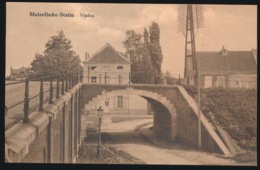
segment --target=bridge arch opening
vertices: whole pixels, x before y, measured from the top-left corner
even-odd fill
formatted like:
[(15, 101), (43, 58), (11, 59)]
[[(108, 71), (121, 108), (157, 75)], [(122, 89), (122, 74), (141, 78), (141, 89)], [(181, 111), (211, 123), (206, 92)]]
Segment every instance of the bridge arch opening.
[(175, 141), (177, 134), (177, 119), (176, 110), (174, 106), (167, 98), (160, 95), (154, 92), (149, 91), (145, 90), (127, 89), (123, 90), (115, 90), (107, 92), (102, 92), (102, 94), (98, 95), (90, 100), (85, 105), (85, 111), (87, 114), (94, 111), (94, 114), (99, 105), (99, 103), (113, 97), (120, 95), (125, 96), (123, 95), (128, 95), (139, 96), (145, 99), (153, 108), (153, 124), (152, 129), (155, 131), (165, 135), (171, 140)]

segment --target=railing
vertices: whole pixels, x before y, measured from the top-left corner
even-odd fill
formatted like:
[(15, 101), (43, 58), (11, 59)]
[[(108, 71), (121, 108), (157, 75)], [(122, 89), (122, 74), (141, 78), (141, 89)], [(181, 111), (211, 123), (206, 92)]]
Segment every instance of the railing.
[[(84, 82), (91, 83), (106, 83), (125, 84), (139, 83), (142, 84), (155, 84), (155, 80), (157, 79), (161, 79), (161, 83), (166, 84), (168, 84), (169, 83), (166, 76), (164, 75), (155, 74), (147, 73), (138, 73), (118, 72), (109, 72), (89, 71), (84, 73)], [(170, 74), (171, 80), (172, 82), (169, 84), (176, 84), (180, 85), (181, 83), (181, 81), (180, 74)]]
[[(49, 92), (48, 101), (49, 104), (53, 104), (54, 92), (56, 93), (56, 98), (59, 99), (61, 95), (62, 95), (67, 91), (77, 84), (77, 83), (82, 82), (82, 72), (72, 72), (74, 73), (69, 73), (60, 75), (48, 76), (43, 77), (43, 76), (33, 79), (26, 79), (22, 81), (7, 83), (4, 85), (7, 86), (24, 83), (25, 84), (24, 89), (24, 100), (11, 105), (12, 106), (5, 106), (7, 112), (11, 109), (19, 105), (24, 104), (23, 114), (23, 123), (28, 123), (29, 121), (29, 115), (30, 101), (38, 97), (39, 97), (38, 107), (38, 111), (43, 111), (44, 97), (44, 95), (48, 92)], [(30, 89), (29, 87), (30, 83), (34, 83), (36, 82), (40, 82), (40, 87), (38, 95), (30, 96), (29, 91), (30, 93)], [(49, 88), (50, 89), (44, 90), (44, 84), (47, 84), (45, 83), (49, 83)], [(54, 80), (56, 85), (54, 87)]]

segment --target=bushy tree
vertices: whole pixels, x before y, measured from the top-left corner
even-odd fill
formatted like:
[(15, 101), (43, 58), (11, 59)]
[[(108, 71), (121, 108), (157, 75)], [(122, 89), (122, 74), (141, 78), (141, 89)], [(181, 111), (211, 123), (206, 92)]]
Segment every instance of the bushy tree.
[(154, 84), (161, 84), (162, 80), (163, 74), (161, 70), (161, 66), (163, 59), (162, 51), (160, 44), (160, 32), (159, 25), (155, 22), (153, 22), (149, 29), (149, 34), (146, 28), (144, 28), (143, 35), (137, 33), (133, 30), (126, 30), (126, 39), (123, 43), (123, 45), (126, 50), (126, 55), (130, 57), (131, 61), (131, 71), (132, 75), (131, 80), (133, 83)]
[(126, 39), (127, 40), (123, 41), (123, 46), (125, 47), (126, 51), (126, 55), (130, 57), (131, 64), (132, 63), (133, 63), (140, 60), (142, 48), (142, 35), (137, 33), (133, 30), (127, 30), (125, 36), (126, 34)]
[(177, 84), (177, 79), (173, 77), (171, 73), (168, 71), (166, 71), (166, 73), (164, 75), (166, 82), (168, 85), (172, 85)]
[(154, 82), (154, 70), (152, 66), (150, 54), (149, 43), (149, 36), (148, 32), (145, 28), (144, 31), (143, 35), (137, 33), (133, 30), (128, 30), (126, 33), (126, 39), (127, 40), (123, 41), (123, 45), (126, 50), (126, 56), (130, 56), (131, 64), (131, 82), (135, 83), (148, 84), (153, 84)]
[(70, 72), (73, 72), (82, 70), (81, 61), (79, 57), (72, 49), (71, 41), (65, 37), (63, 31), (59, 31), (57, 35), (52, 36), (48, 42), (46, 44), (46, 50), (45, 50), (43, 55), (38, 53), (35, 55), (35, 59), (31, 62), (31, 69), (34, 75), (38, 76), (39, 75), (58, 75)]

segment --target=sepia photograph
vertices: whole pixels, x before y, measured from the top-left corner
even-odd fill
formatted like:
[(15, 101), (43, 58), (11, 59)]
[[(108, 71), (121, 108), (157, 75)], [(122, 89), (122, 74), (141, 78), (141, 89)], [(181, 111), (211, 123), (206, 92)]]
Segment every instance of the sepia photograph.
[(5, 164), (22, 163), (61, 164), (85, 164), (184, 165), (243, 166), (257, 166), (257, 5), (233, 4), (194, 4), (92, 3), (6, 2), (6, 24), (5, 81), (4, 160)]

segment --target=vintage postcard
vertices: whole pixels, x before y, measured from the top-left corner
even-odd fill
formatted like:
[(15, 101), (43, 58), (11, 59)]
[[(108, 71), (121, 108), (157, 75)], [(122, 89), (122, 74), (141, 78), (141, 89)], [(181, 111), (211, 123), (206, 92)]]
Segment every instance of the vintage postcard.
[(257, 130), (257, 5), (165, 4), (87, 3), (56, 3), (6, 2), (6, 60), (5, 83), (5, 163), (52, 163), (101, 164), (198, 165), (214, 165), (257, 166), (256, 144)]

